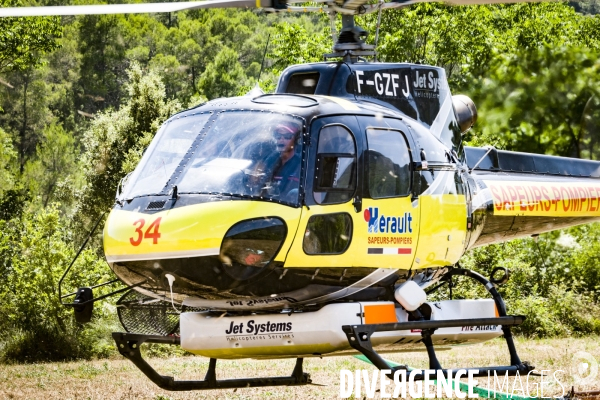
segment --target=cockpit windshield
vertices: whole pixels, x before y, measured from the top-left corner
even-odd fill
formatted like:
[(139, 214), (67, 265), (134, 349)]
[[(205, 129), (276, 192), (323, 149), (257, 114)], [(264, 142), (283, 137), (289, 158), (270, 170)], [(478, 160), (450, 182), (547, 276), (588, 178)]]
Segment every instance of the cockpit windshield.
[(131, 198), (144, 195), (167, 195), (176, 185), (179, 194), (219, 194), (267, 199), (297, 205), (299, 196), (303, 119), (271, 112), (249, 111), (227, 111), (214, 114), (200, 114), (174, 120), (165, 125), (159, 132), (124, 189), (123, 198)]

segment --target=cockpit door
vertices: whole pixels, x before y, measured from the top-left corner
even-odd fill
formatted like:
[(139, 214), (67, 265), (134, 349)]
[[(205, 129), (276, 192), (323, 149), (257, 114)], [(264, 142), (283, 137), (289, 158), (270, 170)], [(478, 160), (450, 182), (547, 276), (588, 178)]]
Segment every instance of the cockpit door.
[(390, 118), (358, 117), (365, 136), (363, 187), (363, 211), (361, 223), (357, 228), (358, 236), (365, 246), (361, 250), (366, 258), (368, 265), (376, 265), (382, 268), (410, 269), (414, 260), (419, 238), (419, 213), (412, 203), (412, 154), (413, 150), (412, 139), (406, 135), (406, 127), (399, 120)]
[(362, 180), (360, 172), (362, 168), (361, 154), (364, 146), (356, 117), (351, 116), (322, 117), (313, 122), (310, 131), (309, 157), (306, 171), (304, 203), (298, 229), (285, 263), (285, 267), (302, 267), (315, 268), (367, 266), (364, 258), (356, 258), (357, 254), (365, 252), (364, 242), (356, 237), (357, 227), (365, 223), (360, 202)]

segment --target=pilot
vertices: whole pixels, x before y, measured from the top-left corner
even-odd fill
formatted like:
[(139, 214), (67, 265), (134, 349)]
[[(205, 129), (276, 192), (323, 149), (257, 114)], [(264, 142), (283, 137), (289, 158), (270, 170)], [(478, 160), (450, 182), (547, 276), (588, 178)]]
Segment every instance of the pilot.
[(300, 168), (301, 160), (300, 156), (296, 151), (296, 144), (301, 132), (301, 125), (292, 121), (287, 121), (278, 124), (275, 128), (273, 133), (273, 137), (275, 141), (277, 153), (270, 157), (267, 164), (272, 166), (272, 172), (273, 195), (279, 195), (279, 199), (283, 201), (294, 201), (298, 194), (300, 175)]

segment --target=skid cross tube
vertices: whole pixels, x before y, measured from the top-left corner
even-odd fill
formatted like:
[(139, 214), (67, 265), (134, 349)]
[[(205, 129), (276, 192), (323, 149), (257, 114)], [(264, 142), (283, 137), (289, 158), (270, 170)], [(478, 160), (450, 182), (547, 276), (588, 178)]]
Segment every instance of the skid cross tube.
[[(371, 363), (381, 370), (389, 370), (394, 371), (408, 368), (404, 366), (392, 367), (372, 348), (371, 337), (375, 332), (384, 332), (421, 329), (422, 341), (425, 345), (428, 353), (431, 370), (442, 371), (445, 376), (457, 370), (443, 369), (437, 359), (431, 337), (436, 329), (443, 328), (490, 325), (495, 326), (500, 325), (504, 326), (519, 325), (525, 320), (525, 316), (505, 316), (503, 317), (448, 320), (435, 321), (414, 321), (382, 324), (348, 325), (342, 327), (351, 346), (362, 353)], [(520, 363), (509, 366), (493, 367), (471, 368), (465, 370), (480, 370), (472, 376), (487, 376), (487, 371), (508, 372), (511, 376), (517, 373), (527, 373), (531, 368), (527, 363)], [(415, 380), (423, 380), (425, 375), (419, 374), (415, 376)]]
[(295, 366), (291, 376), (256, 378), (248, 378), (221, 380), (216, 380), (216, 359), (210, 358), (209, 367), (204, 380), (176, 381), (173, 377), (161, 375), (143, 359), (139, 347), (144, 343), (156, 343), (180, 345), (180, 337), (132, 334), (114, 332), (112, 336), (120, 353), (135, 364), (149, 379), (162, 389), (173, 391), (224, 389), (252, 387), (279, 386), (297, 386), (311, 384), (310, 375), (303, 372), (303, 358), (297, 358)]
[[(473, 368), (462, 369), (468, 371), (472, 371), (473, 376), (486, 376), (490, 372), (508, 373), (511, 377), (517, 374), (527, 374), (535, 368), (528, 363), (521, 361), (518, 356), (510, 328), (510, 326), (519, 325), (525, 320), (525, 316), (507, 316), (506, 307), (502, 297), (491, 282), (481, 275), (471, 270), (460, 268), (453, 268), (441, 278), (448, 281), (455, 275), (466, 276), (482, 284), (494, 300), (499, 317), (495, 318), (483, 318), (448, 320), (426, 320), (381, 324), (357, 325), (346, 325), (342, 327), (351, 347), (359, 351), (375, 366), (379, 369), (393, 371), (388, 376), (393, 379), (394, 372), (398, 370), (408, 370), (408, 366), (401, 366), (391, 367), (373, 348), (371, 342), (372, 333), (417, 329), (421, 330), (422, 341), (426, 348), (429, 360), (429, 369), (442, 372), (447, 377), (451, 376), (457, 369), (443, 369), (437, 358), (431, 337), (436, 329), (467, 326), (501, 326), (508, 348), (510, 356), (510, 365), (506, 366)], [(425, 375), (421, 373), (415, 376), (415, 380), (425, 380)]]
[[(453, 268), (441, 279), (451, 279), (452, 276), (465, 276), (474, 280), (483, 285), (494, 300), (498, 314), (501, 317), (507, 316), (506, 306), (501, 296), (497, 290), (494, 284), (481, 275), (471, 270), (462, 268)], [(517, 353), (512, 334), (509, 325), (503, 325), (502, 329), (508, 348), (510, 356), (510, 365), (521, 365), (522, 363)]]

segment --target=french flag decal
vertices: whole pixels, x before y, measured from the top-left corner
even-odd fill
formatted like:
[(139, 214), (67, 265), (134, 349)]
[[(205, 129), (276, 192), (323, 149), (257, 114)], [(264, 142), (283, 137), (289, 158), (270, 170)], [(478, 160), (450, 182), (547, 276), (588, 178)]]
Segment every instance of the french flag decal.
[(368, 248), (368, 254), (375, 254), (396, 255), (405, 255), (413, 253), (411, 248)]

